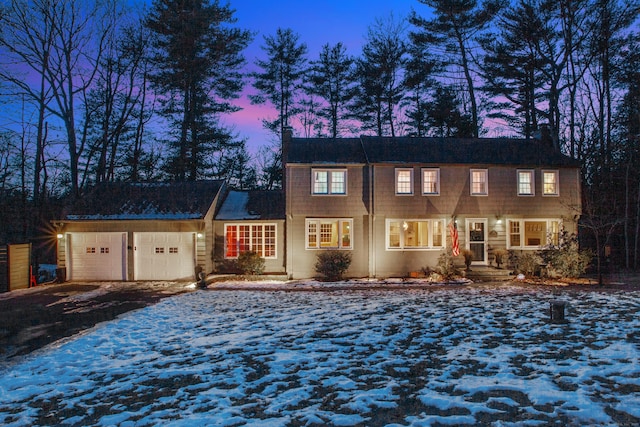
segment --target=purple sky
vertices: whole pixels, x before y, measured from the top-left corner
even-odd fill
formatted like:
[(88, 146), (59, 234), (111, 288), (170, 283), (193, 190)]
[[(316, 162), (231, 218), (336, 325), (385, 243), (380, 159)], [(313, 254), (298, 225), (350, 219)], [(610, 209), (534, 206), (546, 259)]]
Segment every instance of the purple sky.
[[(249, 70), (256, 70), (254, 65), (256, 58), (266, 58), (260, 47), (264, 44), (264, 35), (274, 35), (278, 28), (290, 28), (300, 35), (300, 40), (308, 45), (309, 60), (316, 60), (321, 46), (327, 43), (334, 44), (341, 41), (351, 55), (359, 55), (367, 29), (378, 18), (387, 18), (392, 12), (395, 18), (406, 17), (412, 8), (423, 16), (427, 14), (427, 7), (414, 0), (324, 0), (309, 2), (302, 0), (273, 0), (269, 1), (247, 0), (230, 0), (231, 7), (236, 10), (237, 26), (257, 33), (255, 39), (245, 53)], [(262, 129), (261, 118), (274, 118), (277, 112), (268, 105), (259, 106), (251, 105), (244, 95), (238, 102), (244, 109), (237, 113), (227, 116), (224, 120), (226, 124), (233, 125), (241, 137), (247, 138), (249, 151), (253, 152), (273, 139), (273, 135)], [(245, 92), (252, 89), (249, 83)]]

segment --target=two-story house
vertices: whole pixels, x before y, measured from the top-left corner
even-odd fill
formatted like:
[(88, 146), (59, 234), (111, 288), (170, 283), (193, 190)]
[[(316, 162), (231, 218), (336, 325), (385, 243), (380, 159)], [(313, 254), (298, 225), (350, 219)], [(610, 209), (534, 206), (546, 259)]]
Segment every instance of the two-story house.
[(460, 247), (473, 251), (475, 264), (487, 265), (492, 251), (499, 248), (533, 252), (548, 244), (557, 244), (561, 230), (576, 234), (578, 216), (581, 208), (579, 163), (555, 150), (543, 140), (490, 139), (394, 138), (366, 137), (337, 139), (293, 138), (288, 133), (284, 137), (286, 221), (286, 271), (292, 278), (315, 276), (314, 267), (318, 251), (333, 249), (351, 251), (352, 263), (348, 272), (349, 276), (368, 277), (402, 276), (426, 266), (436, 266), (439, 255), (451, 244), (448, 228), (454, 224), (458, 232)]

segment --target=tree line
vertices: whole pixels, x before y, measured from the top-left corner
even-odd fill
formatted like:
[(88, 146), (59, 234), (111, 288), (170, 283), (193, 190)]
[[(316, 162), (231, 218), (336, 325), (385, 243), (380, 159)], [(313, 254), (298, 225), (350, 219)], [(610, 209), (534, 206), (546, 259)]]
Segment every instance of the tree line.
[[(581, 162), (584, 185), (584, 225), (600, 249), (613, 244), (619, 249), (620, 263), (637, 269), (640, 258), (640, 171), (638, 167), (640, 119), (640, 37), (637, 26), (640, 4), (639, 0), (417, 0), (409, 16), (383, 16), (370, 24), (360, 54), (353, 57), (343, 43), (325, 44), (316, 57), (310, 57), (306, 43), (290, 28), (280, 28), (273, 34), (259, 35), (238, 26), (232, 4), (206, 0), (153, 0), (149, 8), (134, 11), (119, 0), (8, 0), (0, 7), (0, 84), (4, 119), (0, 134), (0, 191), (7, 208), (3, 210), (3, 229), (0, 242), (33, 236), (42, 220), (52, 216), (64, 198), (78, 198), (96, 183), (114, 181), (225, 179), (236, 189), (279, 188), (282, 177), (280, 141), (284, 127), (292, 127), (297, 135), (324, 138), (370, 134), (385, 136), (504, 137), (532, 138), (543, 129), (548, 129), (557, 149)], [(252, 103), (268, 105), (274, 113), (261, 121), (272, 137), (255, 153), (248, 152), (246, 139), (224, 121), (240, 109), (237, 99), (246, 91)], [(261, 56), (247, 59), (245, 50), (256, 37), (262, 37)]]

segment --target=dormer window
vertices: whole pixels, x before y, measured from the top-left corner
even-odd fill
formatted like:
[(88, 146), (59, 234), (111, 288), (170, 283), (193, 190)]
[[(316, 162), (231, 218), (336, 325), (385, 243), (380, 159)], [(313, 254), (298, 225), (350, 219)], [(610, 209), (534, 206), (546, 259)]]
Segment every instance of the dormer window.
[(312, 169), (312, 190), (313, 194), (322, 195), (346, 195), (347, 175), (347, 171), (343, 169)]

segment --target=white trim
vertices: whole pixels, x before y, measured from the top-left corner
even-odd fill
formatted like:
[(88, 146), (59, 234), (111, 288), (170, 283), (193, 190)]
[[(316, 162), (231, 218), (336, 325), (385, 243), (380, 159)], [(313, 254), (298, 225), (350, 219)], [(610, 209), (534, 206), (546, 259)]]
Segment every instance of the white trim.
[(466, 218), (465, 223), (465, 249), (471, 250), (471, 243), (476, 243), (477, 241), (472, 242), (470, 234), (471, 230), (470, 223), (483, 223), (483, 239), (482, 244), (484, 245), (483, 256), (483, 260), (479, 261), (473, 261), (472, 265), (488, 265), (488, 248), (489, 244), (488, 239), (489, 235), (488, 224), (488, 218)]
[[(559, 234), (563, 226), (563, 222), (561, 218), (507, 218), (506, 223), (506, 249), (533, 250), (538, 250), (543, 247), (552, 243), (549, 230), (554, 222), (558, 224), (558, 232)], [(533, 223), (536, 222), (545, 222), (545, 241), (540, 241), (540, 243), (536, 245), (525, 245), (525, 222)], [(511, 245), (511, 234), (518, 234), (520, 238), (520, 245)], [(511, 223), (513, 222), (518, 223), (518, 233), (511, 233)]]
[[(488, 190), (489, 182), (488, 169), (480, 169), (474, 168), (470, 170), (469, 174), (469, 178), (470, 196), (488, 196)], [(473, 185), (474, 185), (473, 176), (474, 172), (484, 172), (484, 180), (485, 188), (483, 192), (474, 192)]]
[[(329, 250), (333, 249), (338, 250), (353, 250), (354, 239), (353, 220), (352, 218), (307, 218), (305, 221), (305, 228), (304, 232), (305, 236), (305, 250)], [(321, 246), (321, 224), (326, 224), (333, 223), (337, 223), (337, 231), (338, 235), (336, 237), (337, 246)], [(341, 228), (346, 222), (349, 232), (349, 241), (348, 245), (345, 245), (341, 238)], [(315, 245), (310, 245), (310, 240), (309, 225), (312, 223), (316, 225), (315, 238)]]
[[(311, 194), (314, 196), (346, 196), (348, 192), (348, 174), (346, 168), (312, 168), (311, 173)], [(327, 183), (326, 181), (327, 188), (327, 192), (315, 192), (315, 184), (316, 182), (315, 177), (316, 173), (321, 173), (319, 172), (323, 172), (327, 173)], [(332, 192), (333, 172), (342, 172), (344, 179), (344, 192)]]
[[(545, 197), (557, 197), (560, 195), (560, 191), (559, 186), (560, 186), (559, 177), (559, 170), (543, 169), (541, 173), (542, 179), (541, 177), (542, 185), (542, 196)], [(545, 192), (545, 182), (544, 177), (546, 173), (550, 173), (555, 175), (555, 179), (556, 191), (553, 193), (549, 193)]]

